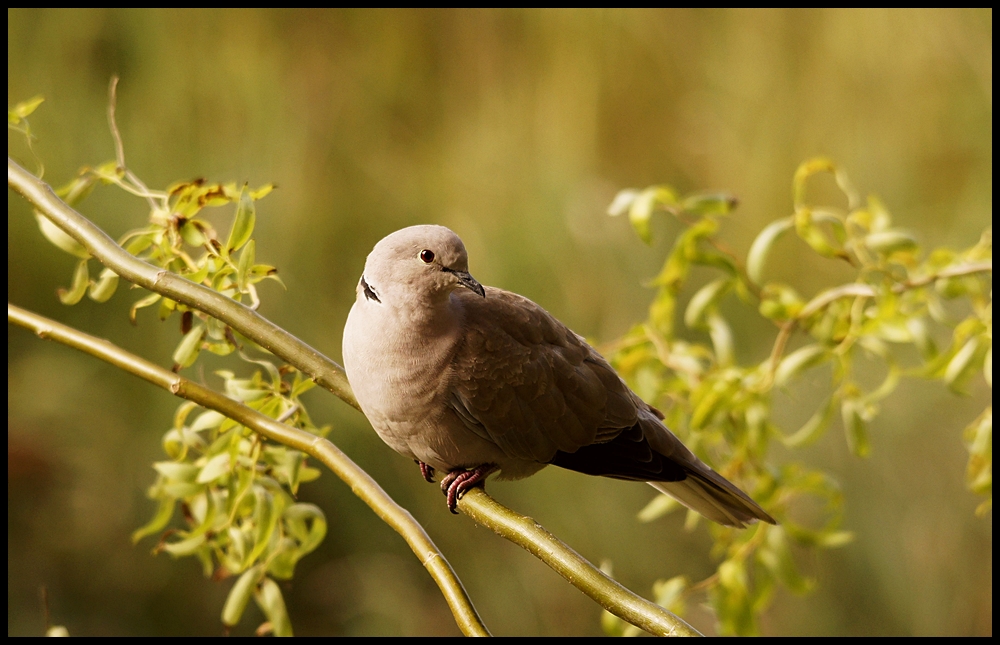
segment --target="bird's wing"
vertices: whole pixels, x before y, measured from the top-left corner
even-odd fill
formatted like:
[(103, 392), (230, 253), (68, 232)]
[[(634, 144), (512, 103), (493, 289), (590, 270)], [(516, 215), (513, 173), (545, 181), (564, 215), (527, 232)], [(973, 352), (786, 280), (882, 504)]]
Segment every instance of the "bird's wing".
[(449, 375), (450, 404), (469, 429), (499, 446), (510, 457), (547, 463), (559, 452), (574, 453), (583, 446), (607, 442), (637, 422), (637, 400), (610, 365), (582, 339), (535, 303), (518, 295), (494, 288), (487, 288), (486, 298), (460, 290), (453, 295), (461, 298), (464, 310), (462, 339), (456, 348)]

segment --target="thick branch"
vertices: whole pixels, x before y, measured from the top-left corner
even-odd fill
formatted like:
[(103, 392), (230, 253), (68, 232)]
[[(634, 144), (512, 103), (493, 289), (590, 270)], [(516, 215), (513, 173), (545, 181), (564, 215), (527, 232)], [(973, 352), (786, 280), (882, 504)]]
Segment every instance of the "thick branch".
[(218, 412), (240, 423), (267, 438), (305, 453), (324, 464), (351, 487), (353, 492), (381, 518), (402, 536), (439, 586), (461, 630), (467, 635), (489, 635), (459, 579), (445, 558), (421, 526), (408, 511), (400, 506), (364, 471), (328, 440), (279, 422), (223, 395), (123, 350), (109, 341), (97, 338), (52, 320), (17, 307), (8, 303), (8, 321), (33, 331), (40, 338), (55, 341), (82, 351), (167, 390), (177, 396)]
[[(318, 383), (359, 410), (342, 367), (249, 308), (213, 290), (151, 265), (128, 253), (103, 231), (56, 196), (48, 185), (8, 158), (8, 185), (24, 197), (45, 217), (84, 246), (99, 261), (125, 279), (218, 319), (312, 377)], [(679, 618), (665, 609), (647, 601), (608, 578), (596, 567), (535, 523), (496, 502), (484, 493), (468, 494), (458, 504), (459, 510), (527, 549), (612, 613), (657, 635), (680, 634), (698, 634)], [(357, 492), (362, 479), (355, 481), (350, 473), (341, 477)], [(527, 531), (529, 524), (541, 531)], [(574, 569), (566, 567), (568, 562), (575, 562)], [(365, 480), (371, 478), (359, 469)]]

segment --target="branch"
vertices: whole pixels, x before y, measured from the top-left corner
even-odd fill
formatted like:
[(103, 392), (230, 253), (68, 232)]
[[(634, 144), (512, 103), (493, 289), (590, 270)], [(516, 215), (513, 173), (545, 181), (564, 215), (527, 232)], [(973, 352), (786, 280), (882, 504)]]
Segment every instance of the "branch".
[(458, 507), (477, 522), (533, 554), (611, 613), (652, 634), (660, 636), (702, 636), (699, 632), (668, 610), (639, 596), (605, 574), (531, 518), (514, 512), (495, 501), (481, 488), (472, 488), (462, 497), (467, 503)]
[(454, 571), (423, 528), (406, 509), (400, 506), (365, 472), (331, 442), (300, 429), (281, 423), (223, 395), (132, 354), (111, 343), (8, 303), (8, 320), (35, 333), (39, 338), (56, 341), (100, 359), (171, 392), (175, 395), (221, 413), (267, 438), (305, 453), (322, 463), (352, 487), (353, 492), (381, 518), (402, 536), (440, 588), (461, 630), (467, 635), (490, 636)]
[(54, 224), (79, 242), (100, 262), (128, 281), (210, 315), (224, 322), (262, 347), (308, 374), (318, 383), (355, 408), (360, 409), (341, 366), (246, 306), (209, 288), (147, 263), (128, 253), (103, 231), (61, 200), (48, 185), (8, 158), (8, 184)]
[[(8, 158), (8, 185), (33, 205), (38, 212), (80, 243), (99, 261), (126, 280), (217, 318), (256, 343), (312, 377), (315, 381), (355, 408), (360, 409), (341, 366), (249, 308), (209, 288), (147, 263), (128, 253), (102, 230), (61, 200), (48, 185)], [(459, 510), (525, 548), (612, 613), (657, 635), (680, 634), (693, 635), (698, 633), (677, 616), (622, 587), (534, 522), (497, 503), (484, 492), (465, 495), (458, 505)], [(342, 477), (359, 495), (360, 479), (355, 480), (352, 472)], [(371, 478), (358, 468), (366, 481)]]
[[(878, 291), (872, 286), (859, 283), (849, 283), (822, 292), (809, 301), (796, 316), (783, 324), (772, 348), (769, 375), (764, 385), (769, 388), (788, 340), (798, 324), (837, 300), (844, 297), (873, 298), (878, 297)], [(992, 261), (984, 261), (948, 267), (936, 272), (893, 285), (892, 290), (896, 295), (912, 289), (926, 286), (940, 279), (957, 277), (992, 272)]]

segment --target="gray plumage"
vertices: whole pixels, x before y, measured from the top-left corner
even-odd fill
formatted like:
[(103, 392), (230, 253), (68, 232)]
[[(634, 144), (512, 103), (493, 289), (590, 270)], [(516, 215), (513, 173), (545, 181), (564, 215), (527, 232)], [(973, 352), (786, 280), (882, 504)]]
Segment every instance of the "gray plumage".
[(431, 468), (449, 473), (444, 485), (451, 505), (469, 487), (496, 470), (501, 479), (521, 479), (551, 464), (590, 474), (647, 482), (705, 516), (722, 524), (741, 527), (756, 520), (775, 521), (744, 493), (704, 464), (661, 423), (662, 415), (632, 392), (604, 359), (580, 337), (532, 301), (512, 293), (478, 284), (468, 272), (468, 256), (459, 237), (442, 226), (414, 226), (391, 234), (378, 243), (368, 257), (344, 333), (343, 352), (348, 378), (362, 409), (381, 438), (397, 452)]

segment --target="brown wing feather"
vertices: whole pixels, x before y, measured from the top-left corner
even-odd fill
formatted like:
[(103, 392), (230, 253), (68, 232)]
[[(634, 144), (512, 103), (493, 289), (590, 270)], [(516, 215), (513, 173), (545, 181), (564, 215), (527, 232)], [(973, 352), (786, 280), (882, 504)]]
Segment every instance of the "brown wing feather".
[(453, 358), (451, 383), (453, 407), (469, 428), (495, 443), (511, 457), (548, 463), (558, 451), (572, 453), (584, 446), (609, 440), (636, 423), (638, 409), (631, 393), (607, 362), (578, 336), (536, 304), (522, 296), (488, 287), (486, 297), (456, 291), (465, 306), (465, 335)]

